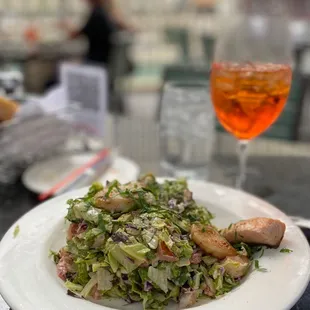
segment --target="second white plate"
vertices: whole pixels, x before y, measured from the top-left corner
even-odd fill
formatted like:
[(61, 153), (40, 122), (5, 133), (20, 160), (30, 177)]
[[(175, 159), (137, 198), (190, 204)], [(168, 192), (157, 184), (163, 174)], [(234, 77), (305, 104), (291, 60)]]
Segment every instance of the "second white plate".
[[(36, 163), (29, 167), (24, 173), (22, 177), (22, 182), (26, 188), (36, 193), (41, 193), (50, 189), (74, 170), (80, 167), (91, 160), (95, 154), (93, 153), (83, 153), (79, 154), (58, 156), (47, 160)], [(137, 179), (140, 172), (139, 166), (133, 161), (123, 157), (116, 157), (111, 166), (104, 175), (101, 176), (98, 181), (104, 183), (108, 180), (110, 181), (116, 179), (122, 183), (126, 183)]]

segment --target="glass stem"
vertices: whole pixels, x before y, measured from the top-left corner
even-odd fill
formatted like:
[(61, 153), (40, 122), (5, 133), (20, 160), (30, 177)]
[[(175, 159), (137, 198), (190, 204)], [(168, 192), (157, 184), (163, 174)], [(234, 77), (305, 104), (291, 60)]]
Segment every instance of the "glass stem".
[(114, 148), (117, 149), (119, 148), (119, 138), (118, 140), (119, 136), (118, 134), (119, 126), (119, 116), (116, 111), (115, 114), (113, 116), (113, 136), (114, 142), (113, 140), (114, 146)]
[(248, 140), (239, 140), (238, 143), (238, 147), (239, 167), (239, 173), (236, 180), (236, 188), (238, 189), (242, 189), (245, 183), (247, 174), (247, 168), (248, 148)]

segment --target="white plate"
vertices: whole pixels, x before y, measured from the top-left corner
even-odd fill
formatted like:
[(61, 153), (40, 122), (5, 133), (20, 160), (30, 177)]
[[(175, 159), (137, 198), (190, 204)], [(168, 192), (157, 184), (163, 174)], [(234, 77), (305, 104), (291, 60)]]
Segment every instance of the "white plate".
[[(310, 252), (308, 242), (301, 232), (286, 215), (266, 202), (242, 192), (215, 184), (199, 182), (189, 182), (189, 186), (193, 190), (195, 199), (208, 207), (210, 211), (216, 214), (215, 224), (221, 227), (226, 227), (232, 222), (258, 216), (263, 216), (279, 219), (286, 223), (287, 229), (284, 239), (279, 249), (275, 250), (266, 250), (260, 262), (263, 267), (268, 269), (267, 273), (254, 272), (249, 275), (242, 285), (222, 298), (212, 301), (207, 305), (202, 301), (192, 309), (209, 310), (212, 303), (212, 310), (259, 310), (263, 309), (274, 310), (289, 310), (298, 301), (309, 282), (310, 266)], [(49, 249), (57, 250), (65, 244), (64, 217), (66, 213), (66, 199), (81, 197), (87, 190), (81, 189), (53, 199), (37, 207), (20, 219), (17, 223), (20, 227), (20, 234), (13, 239), (14, 225), (7, 233), (0, 244), (0, 292), (14, 310), (73, 310), (99, 310), (116, 309), (137, 310), (141, 308), (137, 304), (127, 305), (122, 301), (112, 301), (104, 306), (95, 304), (88, 301), (73, 298), (66, 295), (66, 291), (61, 281), (57, 278), (55, 265), (48, 257)], [(280, 249), (284, 247), (292, 249), (294, 253), (286, 254), (280, 253)]]
[[(65, 155), (58, 156), (47, 160), (36, 163), (29, 167), (22, 176), (22, 181), (25, 187), (36, 193), (41, 193), (50, 189), (74, 170), (80, 167), (90, 161), (94, 157), (95, 153), (81, 153), (83, 154)], [(113, 160), (113, 164), (103, 176), (99, 178), (100, 182), (104, 183), (108, 180), (118, 179), (121, 183), (126, 183), (137, 179), (140, 172), (140, 169), (136, 163), (126, 158), (121, 157), (117, 157)]]

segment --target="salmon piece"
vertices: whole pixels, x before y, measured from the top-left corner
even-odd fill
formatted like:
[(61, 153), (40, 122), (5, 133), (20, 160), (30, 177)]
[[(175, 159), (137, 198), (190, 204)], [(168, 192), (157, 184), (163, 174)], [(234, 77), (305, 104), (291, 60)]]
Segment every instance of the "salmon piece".
[[(107, 197), (106, 196), (108, 193), (109, 188), (108, 187), (103, 190), (97, 193), (95, 197), (95, 204), (97, 208), (104, 209), (113, 213), (116, 212), (124, 212), (128, 211), (134, 206), (135, 202), (134, 200), (130, 198), (122, 197), (117, 189), (115, 188), (111, 191)], [(133, 190), (138, 190), (142, 186), (138, 183), (132, 183), (125, 185), (121, 185), (119, 186), (119, 190), (125, 191), (126, 189)]]
[(277, 248), (280, 244), (283, 238), (286, 229), (286, 225), (282, 222), (278, 220), (267, 218), (254, 218), (252, 219), (244, 220), (237, 223), (233, 225), (229, 228), (222, 230), (221, 234), (225, 238), (232, 243), (246, 242), (244, 243), (252, 244), (265, 245), (270, 247)]
[(71, 223), (68, 230), (67, 235), (67, 240), (72, 240), (73, 238), (74, 237), (86, 231), (87, 229), (87, 224), (84, 222), (80, 222), (82, 223)]
[(73, 259), (71, 255), (71, 254), (63, 249), (61, 249), (59, 253), (60, 257), (60, 259), (56, 267), (58, 277), (65, 281), (67, 277), (67, 273), (73, 272), (74, 271), (73, 266)]
[(194, 242), (205, 252), (217, 258), (222, 259), (228, 256), (236, 256), (237, 252), (227, 240), (222, 236), (220, 234), (216, 229), (211, 226), (205, 226), (193, 224), (191, 228), (191, 237)]

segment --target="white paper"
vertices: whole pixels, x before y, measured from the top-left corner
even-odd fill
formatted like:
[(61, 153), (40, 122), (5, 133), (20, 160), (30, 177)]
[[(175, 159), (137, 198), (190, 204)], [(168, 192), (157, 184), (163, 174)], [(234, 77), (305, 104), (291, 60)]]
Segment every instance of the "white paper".
[(87, 131), (96, 135), (103, 136), (104, 132), (104, 121), (107, 109), (108, 93), (108, 79), (106, 70), (102, 67), (91, 66), (69, 63), (62, 64), (60, 71), (61, 83), (64, 92), (65, 102), (67, 102), (68, 107), (73, 106), (74, 108), (78, 107), (81, 111), (74, 114), (75, 121), (83, 128)]

